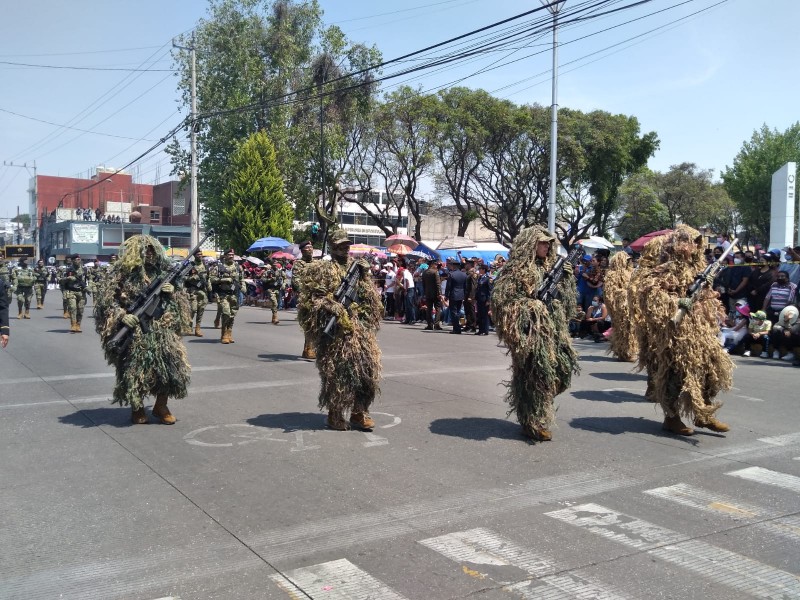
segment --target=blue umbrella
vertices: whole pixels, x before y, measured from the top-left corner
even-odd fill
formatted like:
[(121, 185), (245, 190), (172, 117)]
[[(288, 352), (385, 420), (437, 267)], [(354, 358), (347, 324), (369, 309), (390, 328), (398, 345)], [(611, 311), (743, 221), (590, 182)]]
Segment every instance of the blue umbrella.
[(280, 250), (290, 245), (290, 242), (282, 238), (269, 236), (267, 237), (261, 238), (253, 243), (247, 250), (248, 252), (259, 251), (273, 251)]

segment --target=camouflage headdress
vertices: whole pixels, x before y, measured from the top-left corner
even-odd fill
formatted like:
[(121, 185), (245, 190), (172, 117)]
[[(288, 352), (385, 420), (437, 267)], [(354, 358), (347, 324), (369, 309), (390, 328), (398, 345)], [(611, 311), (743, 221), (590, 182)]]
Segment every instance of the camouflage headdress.
[(154, 253), (154, 264), (160, 269), (168, 270), (172, 265), (166, 256), (160, 242), (153, 236), (143, 235), (135, 235), (125, 241), (119, 258), (114, 264), (115, 269), (129, 275), (136, 273), (144, 276), (144, 270), (146, 253), (148, 247), (152, 248)]
[(556, 237), (550, 232), (540, 225), (535, 225), (525, 229), (524, 228), (514, 240), (510, 253), (510, 259), (516, 261), (534, 260), (537, 248), (539, 242), (546, 242), (550, 243), (550, 248), (547, 256), (545, 260), (545, 267), (548, 268), (557, 260)]
[(351, 243), (351, 242), (345, 229), (338, 229), (332, 233), (330, 241), (331, 245), (338, 245), (344, 243)]

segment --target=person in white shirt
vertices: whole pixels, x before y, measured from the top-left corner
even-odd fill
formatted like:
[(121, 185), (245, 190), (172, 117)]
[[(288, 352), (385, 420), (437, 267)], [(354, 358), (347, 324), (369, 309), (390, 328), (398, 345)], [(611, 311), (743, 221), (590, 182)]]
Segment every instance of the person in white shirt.
[(394, 295), (396, 287), (396, 273), (394, 264), (391, 262), (387, 262), (383, 270), (385, 274), (385, 283), (384, 290), (386, 315), (392, 317), (396, 312), (395, 308)]

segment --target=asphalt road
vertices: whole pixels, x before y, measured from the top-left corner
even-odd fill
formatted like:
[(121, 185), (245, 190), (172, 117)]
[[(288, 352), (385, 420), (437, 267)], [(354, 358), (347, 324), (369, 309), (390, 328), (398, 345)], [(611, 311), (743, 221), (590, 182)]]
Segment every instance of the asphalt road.
[(380, 333), (385, 379), (373, 413), (379, 425), (373, 433), (327, 431), (317, 405), (318, 377), (314, 363), (299, 358), (303, 338), (291, 312), (284, 312), (279, 326), (270, 325), (270, 311), (245, 307), (237, 320), (234, 345), (222, 346), (206, 312), (205, 338), (185, 337), (193, 369), (190, 398), (169, 403), (179, 422), (173, 426), (129, 424), (130, 409), (109, 405), (114, 376), (103, 359), (91, 317), (84, 320), (84, 334), (70, 335), (56, 290), (30, 321), (12, 320), (12, 342), (0, 356), (0, 599), (315, 599), (344, 600), (443, 599), (800, 598), (800, 370), (780, 361), (736, 358), (735, 386), (719, 416), (733, 427), (726, 436), (702, 431), (688, 439), (662, 433), (660, 412), (643, 399), (645, 377), (605, 355), (606, 345), (578, 341), (582, 371), (569, 392), (558, 397), (558, 424), (552, 442), (533, 445), (521, 437), (518, 424), (506, 416), (502, 384), (509, 362), (495, 337), (455, 336), (387, 322)]

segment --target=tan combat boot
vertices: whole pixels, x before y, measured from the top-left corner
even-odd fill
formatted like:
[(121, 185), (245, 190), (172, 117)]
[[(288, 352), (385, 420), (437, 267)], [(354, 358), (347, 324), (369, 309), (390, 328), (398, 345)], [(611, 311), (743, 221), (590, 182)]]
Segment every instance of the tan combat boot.
[(326, 426), (330, 429), (338, 431), (346, 431), (350, 429), (349, 424), (345, 420), (341, 412), (342, 411), (329, 410), (329, 412), (326, 421)]
[(694, 434), (693, 430), (684, 424), (678, 415), (671, 417), (665, 417), (662, 429), (678, 435), (686, 436), (690, 436)]
[(364, 431), (372, 431), (376, 424), (367, 411), (364, 412), (353, 412), (350, 417), (350, 424), (357, 429)]
[(69, 313), (66, 310), (63, 314), (63, 318), (65, 319), (69, 319), (70, 317)]
[(214, 328), (216, 329), (220, 329), (220, 319), (218, 318), (216, 318), (213, 323)]
[(71, 325), (70, 329), (70, 333), (76, 333), (77, 324), (74, 322), (72, 322)]
[(706, 428), (712, 431), (721, 433), (728, 432), (730, 429), (729, 425), (719, 421), (715, 417), (710, 417), (702, 421), (700, 418), (695, 418), (694, 425), (699, 428)]
[(37, 307), (35, 308), (40, 309), (44, 308), (42, 303), (37, 301)]
[(541, 425), (529, 424), (522, 424), (522, 430), (524, 435), (534, 441), (552, 441), (552, 433), (547, 429)]
[(18, 309), (18, 317), (17, 317), (19, 320), (23, 319), (23, 315), (24, 315), (22, 307), (20, 306)]
[(157, 394), (156, 400), (151, 412), (155, 418), (159, 419), (162, 424), (171, 425), (176, 422), (176, 418), (172, 415), (167, 406), (168, 398), (166, 394)]
[(196, 337), (204, 337), (202, 332), (201, 331), (199, 324), (195, 325), (194, 334)]
[(31, 319), (29, 309), (26, 309), (24, 315), (24, 319)]
[(222, 344), (229, 344), (230, 342), (229, 338), (228, 337), (228, 331), (227, 327), (225, 327), (221, 329), (221, 336), (220, 340)]
[(80, 323), (76, 323), (75, 326), (75, 333), (82, 333), (82, 332), (81, 328)]
[(141, 408), (132, 410), (131, 420), (133, 424), (146, 424), (148, 421), (147, 416), (143, 407), (139, 407)]
[(279, 322), (277, 314), (273, 314), (271, 323), (274, 325), (280, 324), (279, 323)]
[(316, 359), (316, 354), (311, 343), (306, 341), (304, 345), (303, 351), (301, 356), (305, 359)]
[(236, 342), (235, 341), (232, 336), (232, 325), (229, 325), (227, 329), (227, 336), (228, 342), (232, 344)]

